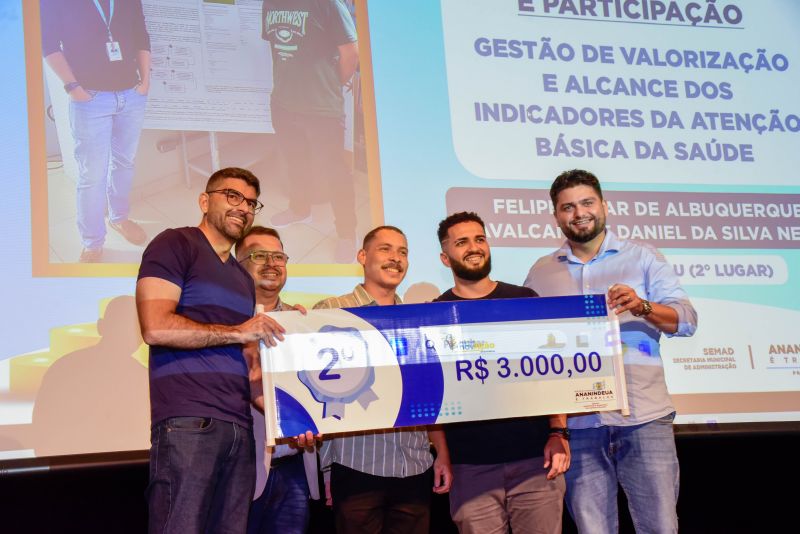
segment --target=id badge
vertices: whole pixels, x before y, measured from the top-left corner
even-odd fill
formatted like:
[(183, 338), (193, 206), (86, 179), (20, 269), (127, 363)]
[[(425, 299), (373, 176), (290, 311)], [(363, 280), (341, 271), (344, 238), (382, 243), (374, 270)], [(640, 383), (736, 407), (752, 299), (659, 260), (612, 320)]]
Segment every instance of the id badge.
[(122, 61), (123, 58), (119, 42), (115, 41), (106, 42), (107, 56), (108, 54), (109, 61), (113, 62), (118, 61)]

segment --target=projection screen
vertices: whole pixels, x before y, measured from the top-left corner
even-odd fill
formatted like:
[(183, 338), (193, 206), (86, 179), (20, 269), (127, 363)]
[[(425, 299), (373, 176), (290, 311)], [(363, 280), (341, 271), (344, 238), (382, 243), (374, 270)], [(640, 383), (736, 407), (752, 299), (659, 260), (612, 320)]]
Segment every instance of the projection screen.
[[(674, 267), (699, 313), (699, 326), (695, 337), (662, 339), (662, 357), (680, 424), (791, 422), (800, 420), (800, 307), (800, 106), (800, 5), (790, 0), (734, 1), (409, 0), (401, 2), (360, 0), (346, 3), (357, 28), (360, 66), (352, 84), (343, 89), (346, 124), (342, 155), (351, 174), (357, 241), (376, 224), (395, 224), (408, 234), (411, 268), (399, 292), (408, 303), (429, 300), (453, 285), (451, 274), (440, 262), (435, 225), (449, 213), (468, 209), (483, 216), (493, 255), (493, 278), (520, 285), (533, 262), (562, 244), (547, 191), (554, 177), (564, 170), (583, 167), (600, 177), (609, 206), (608, 225), (621, 237), (657, 245)], [(76, 198), (78, 167), (69, 116), (70, 101), (56, 72), (46, 60), (48, 28), (38, 2), (8, 3), (0, 7), (5, 74), (0, 155), (6, 175), (0, 203), (11, 224), (4, 236), (2, 346), (0, 350), (0, 462), (66, 455), (146, 450), (150, 446), (146, 348), (139, 335), (132, 293), (142, 249), (108, 231), (101, 263), (78, 263), (81, 246)], [(130, 216), (151, 238), (165, 228), (199, 223), (197, 199), (211, 170), (232, 165), (250, 168), (261, 178), (264, 208), (255, 221), (266, 226), (287, 206), (292, 185), (271, 122), (272, 65), (268, 43), (262, 38), (261, 0), (141, 0), (151, 53), (151, 82), (135, 161)], [(337, 258), (336, 191), (322, 185), (309, 191), (313, 207), (309, 219), (280, 229), (290, 261), (284, 300), (310, 306), (323, 297), (348, 292), (362, 277), (355, 257)]]

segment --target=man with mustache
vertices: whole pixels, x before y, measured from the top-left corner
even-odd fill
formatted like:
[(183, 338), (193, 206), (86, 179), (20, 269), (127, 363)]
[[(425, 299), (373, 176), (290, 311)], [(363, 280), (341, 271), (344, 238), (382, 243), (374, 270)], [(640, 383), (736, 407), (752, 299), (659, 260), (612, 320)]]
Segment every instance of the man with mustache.
[[(561, 475), (569, 468), (569, 445), (565, 414), (443, 425), (454, 477), (450, 497), (451, 516), (461, 533), (507, 532), (509, 525), (514, 533), (561, 533), (563, 502), (566, 483)], [(440, 257), (443, 264), (451, 269), (455, 285), (434, 300), (441, 301), (537, 297), (537, 293), (531, 289), (493, 280), (489, 277), (491, 270), (491, 253), (482, 219), (474, 212), (459, 212), (451, 215), (440, 222), (437, 233), (442, 249)], [(514, 436), (513, 440), (492, 439), (489, 445), (486, 440), (494, 436)]]
[[(449, 491), (451, 477), (448, 453), (440, 432), (434, 431), (429, 435), (424, 428), (416, 427), (411, 429), (393, 430), (336, 438), (323, 443), (321, 453), (323, 473), (330, 481), (329, 486), (338, 534), (377, 534), (395, 532), (428, 534), (430, 519), (430, 495), (432, 479), (436, 480), (433, 492), (442, 493)], [(405, 277), (408, 266), (408, 245), (404, 233), (398, 228), (391, 226), (379, 226), (365, 236), (362, 249), (357, 253), (357, 259), (364, 269), (364, 283), (356, 286), (352, 293), (323, 300), (316, 305), (315, 309), (402, 304), (396, 290)], [(430, 452), (430, 440), (438, 453), (435, 463)]]
[[(259, 352), (257, 344), (250, 344), (244, 348), (250, 371), (251, 396), (254, 405), (261, 413), (253, 412), (254, 428), (256, 447), (256, 468), (261, 475), (257, 479), (256, 499), (251, 506), (248, 522), (248, 534), (279, 532), (283, 534), (304, 533), (309, 525), (310, 511), (308, 500), (310, 488), (317, 484), (316, 452), (312, 450), (304, 455), (301, 448), (284, 444), (276, 446), (272, 452), (268, 478), (264, 472), (265, 433), (263, 419), (264, 407), (263, 386)], [(257, 307), (264, 312), (285, 311), (303, 308), (285, 304), (279, 297), (287, 279), (287, 264), (289, 257), (285, 254), (279, 233), (274, 229), (254, 225), (235, 245), (237, 259), (255, 281)], [(319, 498), (317, 489), (315, 497)]]
[(254, 316), (255, 294), (252, 278), (230, 253), (232, 245), (249, 229), (262, 205), (257, 199), (260, 188), (258, 179), (247, 170), (227, 167), (212, 174), (198, 200), (203, 215), (199, 226), (169, 229), (156, 236), (144, 251), (136, 288), (136, 301), (143, 340), (151, 346), (149, 359), (151, 420), (150, 483), (148, 487), (150, 533), (245, 532), (249, 505), (253, 494), (255, 474), (248, 368), (241, 346), (262, 340), (271, 346), (283, 338), (283, 327), (262, 313)]
[(675, 410), (666, 387), (659, 343), (662, 333), (668, 336), (691, 336), (696, 330), (697, 314), (673, 269), (658, 250), (650, 246), (621, 240), (605, 226), (608, 209), (597, 177), (583, 169), (562, 172), (549, 189), (556, 220), (567, 240), (560, 249), (539, 259), (530, 270), (524, 285), (546, 296), (607, 293), (608, 306), (619, 315), (630, 416), (624, 416), (617, 412), (606, 412), (570, 417), (568, 422), (571, 433), (572, 467), (567, 473), (567, 505), (580, 533), (618, 531), (617, 491), (620, 484), (626, 494), (633, 523), (639, 532), (678, 532), (676, 508), (679, 485), (679, 471), (672, 426)]

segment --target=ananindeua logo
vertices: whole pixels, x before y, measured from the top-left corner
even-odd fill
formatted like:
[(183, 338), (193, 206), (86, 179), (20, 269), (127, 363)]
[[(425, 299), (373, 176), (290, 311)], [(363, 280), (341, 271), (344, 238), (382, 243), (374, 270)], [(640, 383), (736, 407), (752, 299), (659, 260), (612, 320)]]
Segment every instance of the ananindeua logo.
[(575, 402), (582, 403), (600, 401), (608, 401), (614, 399), (614, 391), (608, 388), (605, 381), (603, 380), (592, 383), (592, 389), (584, 390), (576, 390), (575, 395)]

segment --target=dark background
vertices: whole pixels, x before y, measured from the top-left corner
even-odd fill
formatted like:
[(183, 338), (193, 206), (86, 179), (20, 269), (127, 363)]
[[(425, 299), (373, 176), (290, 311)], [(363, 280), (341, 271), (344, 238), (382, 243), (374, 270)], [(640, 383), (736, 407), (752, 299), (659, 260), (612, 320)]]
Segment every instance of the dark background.
[[(800, 495), (800, 431), (779, 432), (688, 434), (679, 434), (676, 440), (681, 469), (681, 486), (678, 512), (681, 533), (739, 533), (779, 531), (797, 531)], [(126, 465), (63, 468), (39, 472), (23, 472), (0, 468), (0, 531), (6, 534), (27, 533), (144, 533), (147, 529), (147, 511), (144, 493), (147, 482), (147, 465), (141, 462), (130, 462)], [(433, 534), (456, 532), (449, 519), (447, 496), (434, 496), (431, 530)], [(317, 502), (312, 505), (311, 534), (333, 533), (331, 513)], [(621, 533), (634, 532), (621, 496)], [(575, 533), (574, 526), (565, 511), (564, 533)]]

